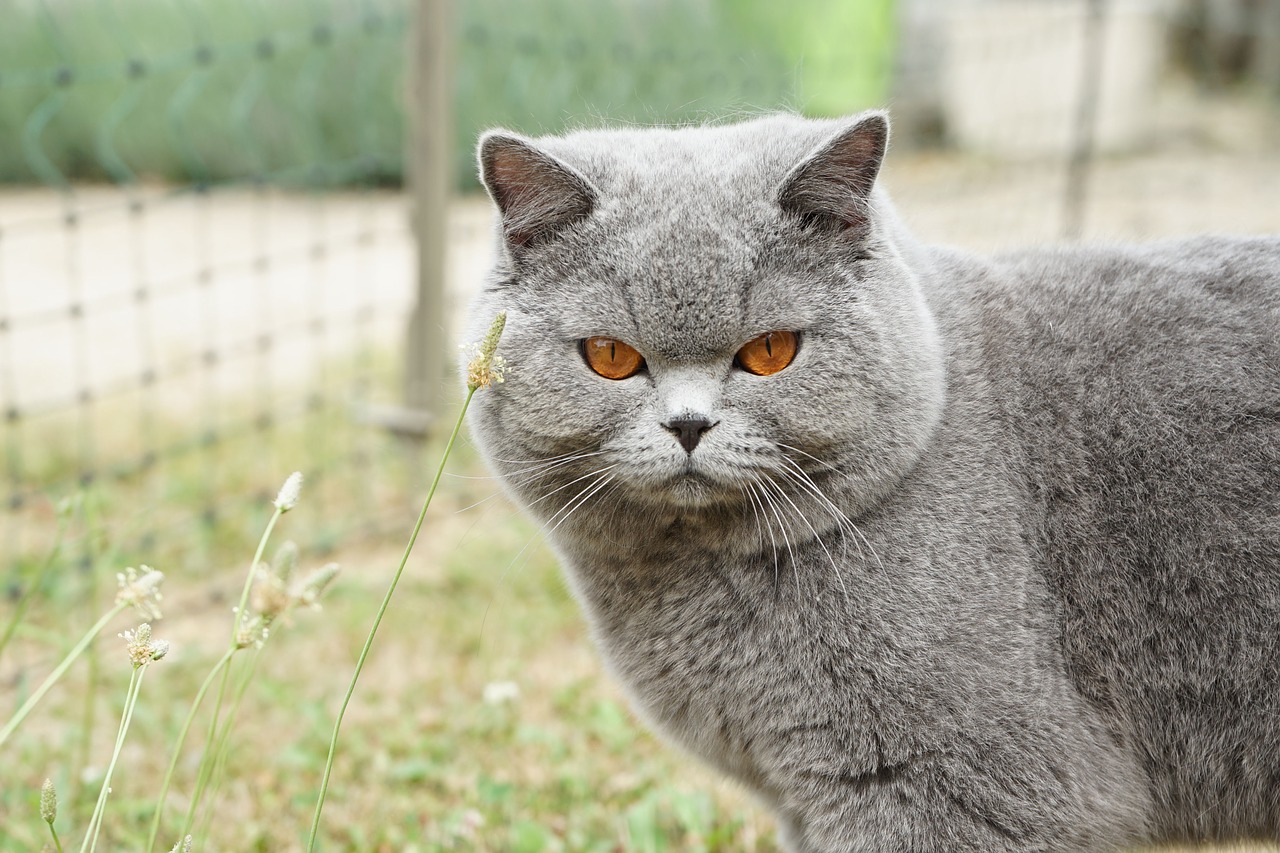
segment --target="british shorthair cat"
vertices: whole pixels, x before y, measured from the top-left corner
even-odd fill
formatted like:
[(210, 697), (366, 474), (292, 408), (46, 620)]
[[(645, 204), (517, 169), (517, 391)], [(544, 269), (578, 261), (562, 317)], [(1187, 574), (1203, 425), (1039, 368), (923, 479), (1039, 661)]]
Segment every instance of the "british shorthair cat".
[(480, 140), (481, 176), (502, 216), (497, 261), (470, 314), (476, 338), (499, 309), (509, 313), (500, 351), (512, 367), (507, 381), (474, 400), (473, 434), (513, 497), (545, 525), (606, 662), (644, 718), (665, 736), (755, 792), (777, 816), (786, 848), (795, 853), (862, 851), (1101, 851), (1171, 839), (1280, 839), (1280, 238), (1195, 238), (1137, 246), (1054, 247), (986, 258), (921, 244), (905, 229), (877, 181), (889, 134), (886, 115), (875, 111), (839, 121), (775, 115), (726, 126), (588, 131), (537, 140), (497, 130)]

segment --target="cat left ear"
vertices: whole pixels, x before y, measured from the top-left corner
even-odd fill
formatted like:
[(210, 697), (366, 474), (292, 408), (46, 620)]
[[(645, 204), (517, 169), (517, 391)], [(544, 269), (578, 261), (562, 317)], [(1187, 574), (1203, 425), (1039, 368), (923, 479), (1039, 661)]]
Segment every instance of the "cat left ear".
[(590, 183), (573, 168), (540, 150), (523, 138), (501, 131), (491, 131), (482, 137), (478, 151), (482, 180), (501, 213), (504, 232), (511, 246), (518, 251), (589, 215), (596, 205), (597, 193)]
[(888, 139), (888, 122), (886, 114), (878, 111), (861, 115), (856, 122), (842, 130), (794, 168), (783, 181), (778, 196), (778, 203), (784, 209), (808, 220), (829, 223), (842, 230), (865, 227), (868, 216), (868, 200), (884, 158)]

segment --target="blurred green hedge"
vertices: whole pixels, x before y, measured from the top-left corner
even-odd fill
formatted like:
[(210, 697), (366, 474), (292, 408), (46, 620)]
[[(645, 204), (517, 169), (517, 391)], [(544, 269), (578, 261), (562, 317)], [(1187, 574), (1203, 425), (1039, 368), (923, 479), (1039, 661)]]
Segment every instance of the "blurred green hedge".
[[(173, 0), (10, 0), (0, 31), (0, 182), (52, 184), (88, 181), (232, 182), (261, 180), (307, 186), (396, 183), (402, 179), (404, 50), (409, 4), (404, 0)], [(794, 4), (749, 0), (455, 0), (456, 181), (459, 187), (474, 187), (473, 142), (480, 129), (497, 124), (537, 134), (600, 121), (651, 123), (685, 122), (778, 108), (832, 115), (879, 103), (887, 90), (893, 35), (893, 0), (809, 0)]]

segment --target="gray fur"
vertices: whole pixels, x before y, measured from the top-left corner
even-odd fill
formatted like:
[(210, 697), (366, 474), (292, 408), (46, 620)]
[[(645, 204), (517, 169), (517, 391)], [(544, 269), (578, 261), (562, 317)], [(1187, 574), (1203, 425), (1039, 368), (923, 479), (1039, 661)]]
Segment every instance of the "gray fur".
[[(472, 425), (480, 445), (515, 497), (546, 525), (606, 661), (646, 719), (666, 736), (755, 791), (778, 816), (789, 851), (1105, 851), (1145, 840), (1280, 838), (1280, 239), (1201, 238), (1134, 247), (1053, 248), (988, 259), (920, 245), (904, 230), (875, 179), (885, 118), (875, 113), (837, 122), (774, 116), (726, 127), (585, 132), (533, 141), (499, 131), (481, 140), (482, 169), (495, 198), (513, 198), (520, 240), (499, 237), (500, 258), (471, 312), (475, 339), (500, 308), (510, 313), (501, 350), (511, 365), (508, 381), (476, 397)], [(765, 378), (733, 368), (733, 353), (756, 334), (779, 329), (800, 331), (800, 350), (789, 368)], [(648, 371), (617, 382), (598, 377), (582, 361), (577, 342), (595, 334), (625, 340), (647, 357)], [(544, 156), (557, 166), (546, 194), (505, 195), (491, 158), (524, 146), (540, 155), (517, 157), (518, 181), (537, 183)], [(695, 414), (716, 423), (687, 454), (662, 421)]]

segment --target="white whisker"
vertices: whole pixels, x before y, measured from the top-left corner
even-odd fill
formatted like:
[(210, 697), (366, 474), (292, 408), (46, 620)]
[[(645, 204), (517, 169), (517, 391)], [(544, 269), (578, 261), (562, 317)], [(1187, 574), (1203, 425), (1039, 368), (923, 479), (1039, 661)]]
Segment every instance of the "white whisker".
[(779, 532), (782, 536), (789, 555), (797, 587), (797, 593), (803, 593), (802, 586), (794, 553), (781, 512), (771, 496), (769, 491), (762, 487), (758, 494), (768, 505), (778, 523)]
[(460, 514), (473, 509), (493, 500), (501, 495), (501, 492), (493, 492), (487, 496), (469, 505), (463, 507), (455, 511), (455, 514)]
[[(759, 530), (764, 512), (763, 505), (756, 493), (756, 483), (748, 481), (747, 486), (750, 491), (753, 509), (756, 515), (757, 525)], [(772, 547), (775, 571), (774, 588), (776, 593), (779, 573), (778, 564), (778, 552), (776, 539), (773, 533), (772, 526), (766, 518), (767, 531)], [(760, 533), (760, 544), (763, 548), (764, 533)]]
[(788, 464), (789, 468), (782, 471), (802, 486), (819, 501), (820, 505), (828, 511), (841, 529), (852, 532), (860, 552), (864, 544), (883, 571), (885, 567), (879, 555), (857, 525), (830, 500), (813, 481), (809, 475), (793, 460), (784, 455), (780, 457)]
[(516, 465), (538, 465), (543, 463), (560, 461), (568, 459), (596, 455), (605, 451), (600, 450), (594, 451), (585, 451), (579, 450), (551, 456), (520, 460), (514, 459), (506, 459), (498, 457), (489, 457), (492, 461)]
[[(513, 487), (522, 487), (548, 475), (556, 469), (580, 460), (602, 455), (604, 450), (586, 453), (568, 454), (549, 458), (539, 465), (532, 465), (526, 468), (497, 475), (476, 476), (478, 475), (446, 474), (458, 479), (473, 480), (505, 480)], [(503, 493), (499, 491), (495, 491), (474, 503), (457, 510), (455, 514), (465, 512), (492, 500)]]
[(817, 530), (797, 504), (790, 497), (782, 486), (772, 479), (767, 477), (765, 482), (772, 486), (775, 492), (790, 504), (795, 512), (810, 530), (815, 539), (826, 555), (833, 571), (841, 587), (846, 606), (850, 603), (849, 592), (843, 576), (843, 572)]
[(552, 533), (593, 496), (602, 488), (607, 485), (613, 480), (615, 475), (606, 472), (603, 481), (597, 480), (589, 488), (585, 496), (580, 496), (569, 510), (556, 524), (548, 533)]
[(593, 452), (577, 454), (561, 457), (552, 458), (545, 460), (540, 464), (532, 465), (519, 469), (503, 472), (502, 476), (510, 478), (525, 475), (536, 476), (574, 462), (603, 455), (606, 451), (597, 451)]
[(613, 464), (594, 470), (569, 481), (542, 495), (529, 503), (530, 508), (557, 493), (581, 481), (595, 476), (601, 473), (609, 471), (617, 467), (617, 465)]
[[(815, 462), (834, 473), (843, 473), (841, 469), (799, 448), (779, 442), (778, 441), (777, 446), (784, 449), (789, 450), (802, 455)], [(790, 459), (787, 461), (795, 461)]]
[[(596, 479), (584, 486), (557, 511), (542, 524), (511, 559), (500, 575), (500, 580), (504, 581), (532, 544), (541, 536), (550, 534), (563, 521), (562, 514), (581, 503), (585, 496), (589, 499), (590, 493), (603, 479), (606, 484), (615, 476), (608, 472), (614, 465), (607, 468), (597, 470), (574, 481), (578, 482), (589, 477), (598, 475)], [(481, 634), (487, 621), (488, 609), (487, 607), (481, 622)], [(539, 500), (549, 497), (553, 492), (542, 496)], [(556, 522), (555, 526), (548, 530), (552, 522)]]

